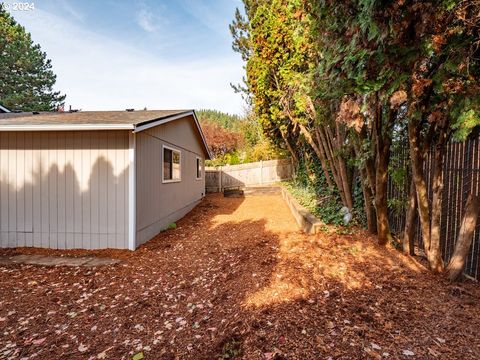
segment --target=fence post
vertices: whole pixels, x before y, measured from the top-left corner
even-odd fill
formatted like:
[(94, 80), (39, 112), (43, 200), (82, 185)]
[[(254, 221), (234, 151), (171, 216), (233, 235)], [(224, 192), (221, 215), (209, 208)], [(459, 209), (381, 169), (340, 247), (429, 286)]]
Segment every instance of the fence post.
[(290, 157), (290, 167), (289, 167), (290, 169), (288, 177), (288, 179), (293, 179), (295, 175), (295, 170), (293, 157)]
[(263, 160), (260, 160), (260, 184), (263, 184)]
[(222, 168), (220, 165), (218, 172), (218, 191), (221, 192), (222, 192)]

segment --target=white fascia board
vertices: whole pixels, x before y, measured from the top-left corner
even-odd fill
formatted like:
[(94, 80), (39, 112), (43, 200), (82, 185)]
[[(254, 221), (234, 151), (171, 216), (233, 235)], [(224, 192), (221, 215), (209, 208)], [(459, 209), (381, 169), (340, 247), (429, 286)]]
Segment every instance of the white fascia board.
[(147, 123), (143, 125), (135, 126), (134, 132), (140, 132), (150, 128), (176, 120), (193, 114), (193, 111), (189, 111), (161, 119)]
[(130, 124), (97, 124), (93, 125), (91, 124), (87, 125), (75, 124), (65, 124), (63, 125), (0, 125), (0, 132), (3, 131), (70, 131), (93, 130), (134, 130), (134, 125)]
[(212, 155), (208, 146), (206, 139), (204, 135), (197, 117), (195, 111), (192, 111), (193, 115), (195, 121), (201, 136), (209, 159), (212, 159)]

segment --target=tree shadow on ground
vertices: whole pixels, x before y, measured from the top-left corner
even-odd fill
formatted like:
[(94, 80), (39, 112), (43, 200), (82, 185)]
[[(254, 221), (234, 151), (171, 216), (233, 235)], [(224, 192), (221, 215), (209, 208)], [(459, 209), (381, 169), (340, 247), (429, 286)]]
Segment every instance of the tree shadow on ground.
[[(21, 267), (0, 273), (0, 291), (3, 295), (0, 316), (5, 318), (0, 344), (9, 341), (21, 345), (20, 356), (37, 353), (41, 356), (77, 358), (95, 357), (107, 348), (107, 357), (131, 356), (142, 349), (147, 357), (166, 359), (213, 359), (224, 358), (261, 359), (382, 358), (402, 358), (402, 350), (412, 351), (416, 358), (452, 358), (473, 359), (479, 357), (479, 290), (473, 285), (449, 285), (397, 251), (381, 248), (365, 232), (357, 231), (352, 235), (322, 234), (308, 236), (290, 228), (292, 222), (279, 197), (228, 198), (213, 194), (178, 223), (178, 229), (165, 231), (135, 252), (129, 252), (120, 265), (95, 269), (80, 269)], [(41, 346), (26, 342), (36, 334), (46, 337)], [(19, 317), (37, 319), (27, 326), (19, 325)], [(80, 343), (87, 345), (89, 349), (82, 353), (77, 352)], [(41, 293), (43, 303), (36, 301)]]
[[(460, 333), (473, 333), (478, 321), (470, 322), (471, 315), (479, 310), (477, 289), (466, 285), (467, 290), (461, 290), (432, 275), (419, 264), (395, 250), (378, 247), (375, 240), (362, 231), (352, 235), (323, 234), (307, 236), (299, 232), (280, 233), (268, 230), (267, 220), (222, 222), (222, 218), (216, 216), (203, 223), (213, 238), (224, 239), (217, 244), (217, 253), (230, 253), (218, 270), (226, 276), (217, 286), (219, 290), (214, 302), (221, 319), (218, 330), (219, 337), (213, 347), (196, 354), (197, 358), (214, 358), (221, 355), (231, 343), (241, 344), (244, 358), (261, 358), (275, 354), (289, 358), (317, 358), (321, 355), (343, 358), (374, 357), (382, 356), (401, 357), (404, 350), (412, 351), (419, 357), (430, 357), (434, 354), (453, 356), (460, 353), (464, 356), (474, 358), (478, 356), (478, 347), (466, 345), (480, 342), (473, 336), (462, 344), (458, 342)], [(457, 343), (459, 347), (453, 348), (446, 343)]]
[[(266, 353), (283, 353), (287, 359), (300, 354), (306, 358), (317, 358), (319, 354), (336, 358), (375, 357), (382, 356), (401, 357), (404, 350), (413, 351), (418, 358), (428, 358), (438, 354), (452, 358), (479, 358), (479, 341), (474, 335), (474, 330), (479, 324), (476, 318), (472, 324), (472, 315), (478, 312), (478, 289), (471, 289), (472, 293), (455, 294), (457, 288), (430, 274), (418, 264), (394, 250), (385, 249), (375, 245), (374, 239), (355, 236), (298, 236), (283, 238), (277, 256), (279, 260), (270, 277), (269, 286), (247, 296), (242, 305), (255, 316), (273, 324), (274, 332), (267, 331), (266, 339), (259, 341), (257, 336), (247, 336), (248, 349), (261, 349)], [(470, 333), (469, 339), (460, 341), (465, 333)], [(260, 355), (250, 352), (248, 356)]]

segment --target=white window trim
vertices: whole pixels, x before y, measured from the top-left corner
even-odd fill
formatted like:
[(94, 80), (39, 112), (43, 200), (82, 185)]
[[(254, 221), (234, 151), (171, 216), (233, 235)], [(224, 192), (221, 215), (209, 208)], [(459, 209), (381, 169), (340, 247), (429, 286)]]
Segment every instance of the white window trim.
[[(174, 148), (166, 145), (162, 145), (161, 163), (162, 169), (162, 183), (172, 183), (181, 182), (182, 176), (182, 153), (180, 149)], [(165, 179), (164, 176), (164, 150), (166, 149), (180, 153), (179, 154), (180, 160), (180, 178), (178, 179)], [(173, 160), (172, 162), (172, 167), (173, 165)]]
[[(196, 157), (195, 165), (196, 167), (195, 171), (196, 179), (197, 180), (202, 180), (204, 171), (203, 160), (201, 157), (197, 156)], [(197, 167), (197, 160), (200, 160), (201, 165), (200, 176), (201, 177), (197, 177), (198, 168)]]

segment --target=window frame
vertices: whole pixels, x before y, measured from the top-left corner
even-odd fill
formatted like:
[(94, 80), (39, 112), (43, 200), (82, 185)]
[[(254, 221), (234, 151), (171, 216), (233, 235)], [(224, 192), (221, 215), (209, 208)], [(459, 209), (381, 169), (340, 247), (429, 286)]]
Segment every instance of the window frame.
[[(204, 171), (203, 159), (201, 157), (197, 156), (196, 157), (196, 162), (195, 160), (196, 170), (196, 180), (202, 180)], [(200, 161), (200, 177), (198, 177), (198, 165), (199, 165), (198, 161)]]
[[(181, 182), (182, 180), (182, 153), (180, 149), (176, 148), (166, 145), (162, 145), (161, 163), (162, 169), (162, 183), (172, 183)], [(180, 168), (179, 175), (180, 175), (178, 179), (165, 179), (165, 168), (164, 163), (165, 153), (165, 149), (172, 151), (172, 177), (173, 175), (173, 152), (177, 152), (179, 155), (179, 164)]]

